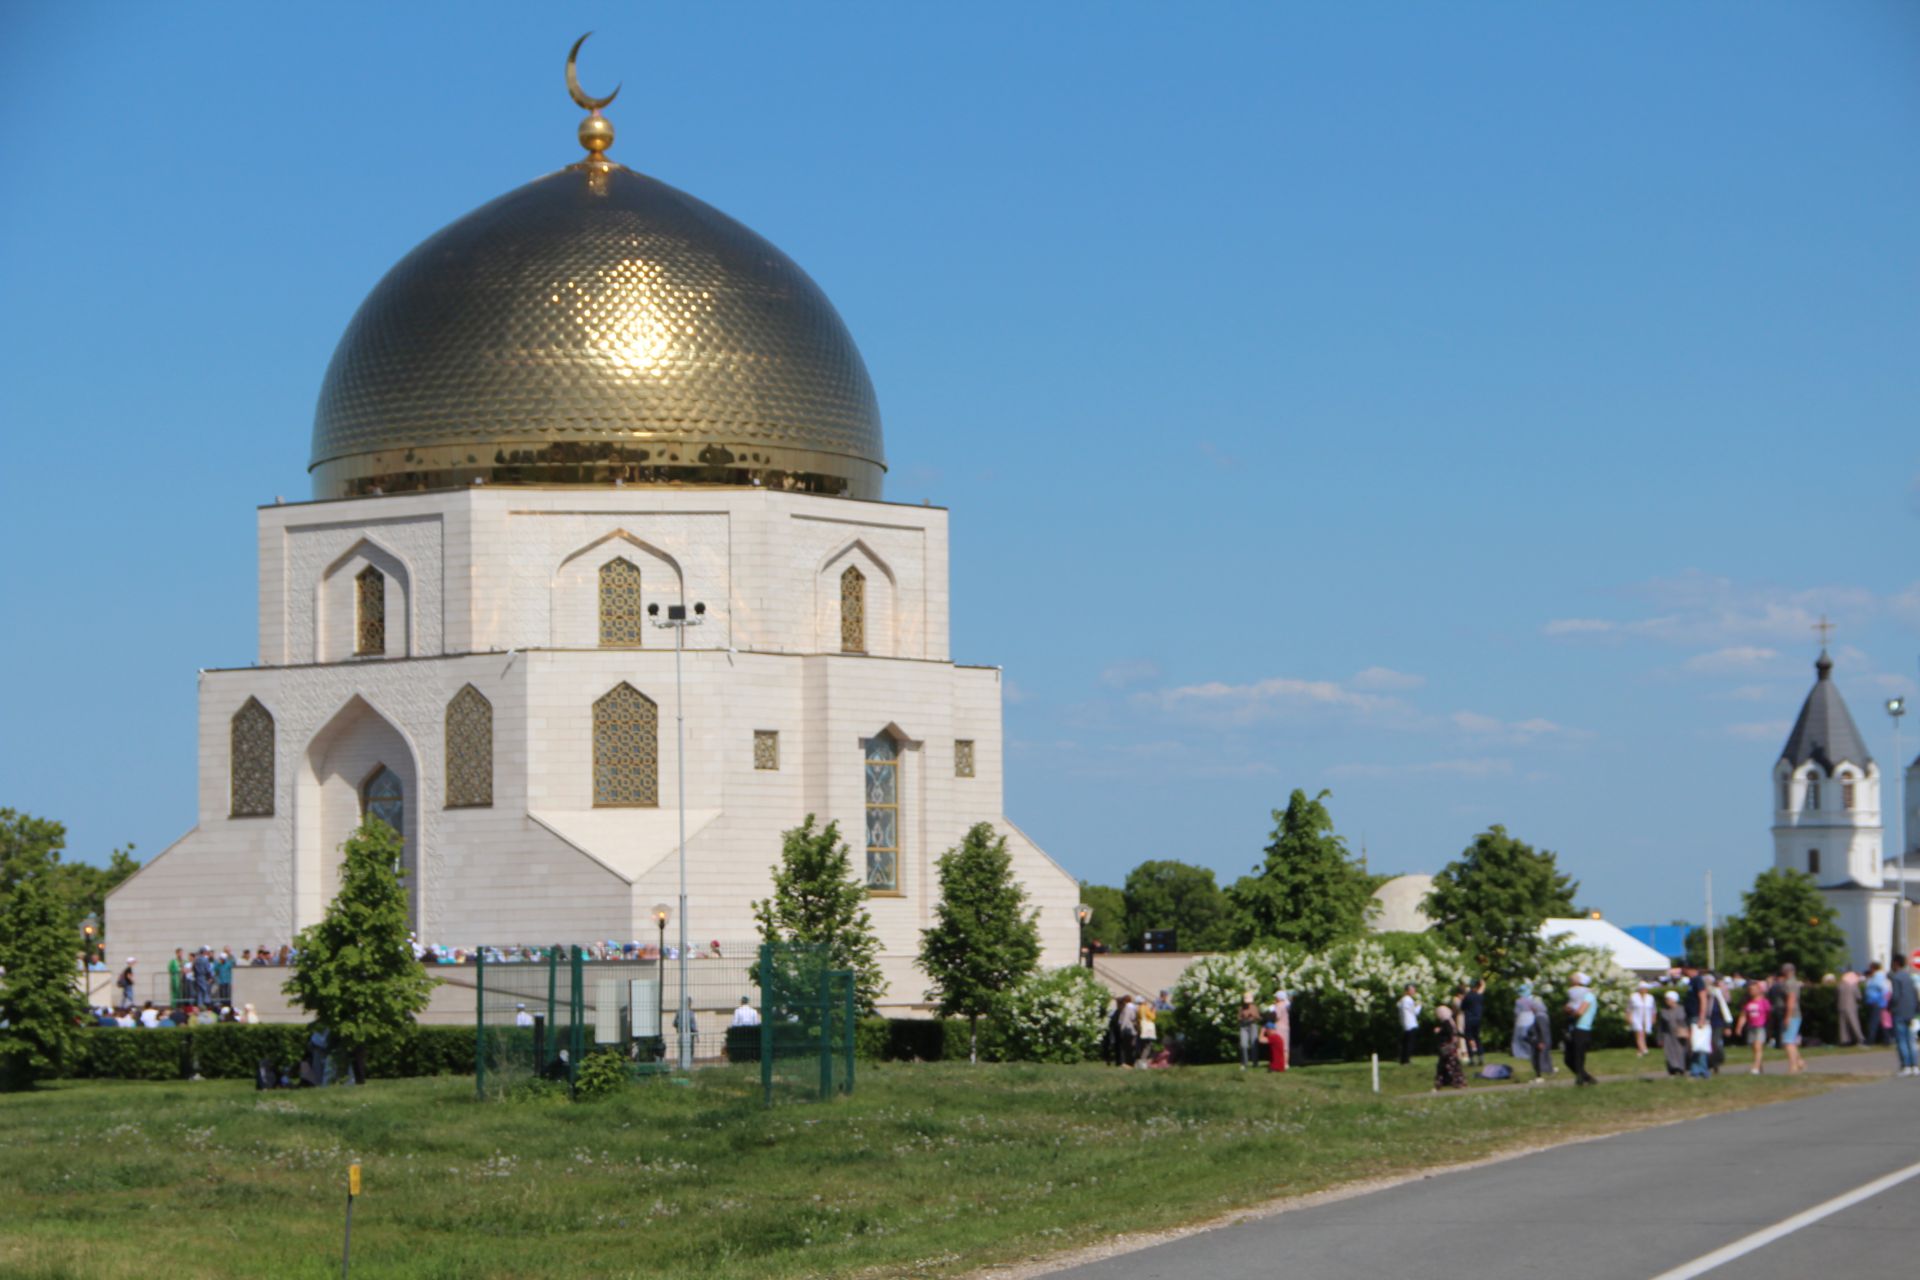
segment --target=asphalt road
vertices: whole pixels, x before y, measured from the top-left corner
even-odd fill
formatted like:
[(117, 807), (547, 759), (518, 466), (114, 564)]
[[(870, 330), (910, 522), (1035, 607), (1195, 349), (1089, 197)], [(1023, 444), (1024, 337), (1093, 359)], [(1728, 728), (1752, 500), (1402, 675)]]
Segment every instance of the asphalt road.
[[(1920, 1164), (1920, 1079), (1892, 1079), (1837, 1089), (1821, 1096), (1571, 1145), (1189, 1236), (1170, 1243), (1052, 1273), (1049, 1280), (1213, 1280), (1455, 1276), (1489, 1280), (1653, 1280), (1885, 1177)], [(1714, 1268), (1682, 1274), (1759, 1280), (1920, 1277), (1920, 1176), (1913, 1176)]]

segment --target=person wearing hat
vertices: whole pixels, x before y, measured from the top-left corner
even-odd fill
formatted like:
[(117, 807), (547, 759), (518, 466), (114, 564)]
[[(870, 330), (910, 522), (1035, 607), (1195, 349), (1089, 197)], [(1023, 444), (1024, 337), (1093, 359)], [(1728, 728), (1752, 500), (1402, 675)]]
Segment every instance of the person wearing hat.
[(1663, 1053), (1667, 1071), (1670, 1076), (1683, 1076), (1687, 1070), (1690, 1041), (1689, 1030), (1678, 990), (1667, 990), (1663, 997), (1663, 1003), (1658, 1012), (1659, 1043)]
[(527, 1009), (526, 1003), (516, 1003), (515, 1027), (530, 1028), (534, 1025), (534, 1017)]
[(1590, 1048), (1593, 1024), (1597, 1010), (1597, 998), (1589, 986), (1590, 978), (1583, 972), (1574, 974), (1564, 1009), (1573, 1021), (1568, 1033), (1565, 1055), (1568, 1067), (1574, 1072), (1576, 1086), (1595, 1085), (1599, 1082), (1586, 1069), (1586, 1059)]
[(1648, 1054), (1647, 1036), (1655, 1031), (1655, 1002), (1650, 983), (1641, 981), (1629, 998), (1629, 1024), (1635, 1039), (1637, 1057), (1644, 1057)]

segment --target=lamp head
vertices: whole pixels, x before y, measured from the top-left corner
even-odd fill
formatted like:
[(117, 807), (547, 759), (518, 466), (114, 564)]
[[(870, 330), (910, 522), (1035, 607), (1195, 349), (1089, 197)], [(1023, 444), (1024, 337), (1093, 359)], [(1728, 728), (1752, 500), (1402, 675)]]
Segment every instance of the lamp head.
[(655, 904), (652, 913), (653, 917), (659, 927), (664, 927), (671, 917), (671, 908), (666, 904)]
[(1887, 700), (1886, 705), (1888, 713), (1897, 720), (1904, 714), (1905, 706), (1904, 697), (1897, 696)]
[(1089, 924), (1093, 916), (1093, 907), (1083, 903), (1076, 906), (1075, 914), (1079, 924), (1083, 927)]

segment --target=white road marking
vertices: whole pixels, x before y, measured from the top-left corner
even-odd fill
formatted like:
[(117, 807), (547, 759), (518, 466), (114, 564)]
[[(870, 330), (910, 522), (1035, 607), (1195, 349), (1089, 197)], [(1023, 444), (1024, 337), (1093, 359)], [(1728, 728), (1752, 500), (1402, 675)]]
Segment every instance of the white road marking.
[(1751, 1234), (1682, 1266), (1659, 1274), (1652, 1280), (1691, 1280), (1761, 1248), (1770, 1243), (1920, 1175), (1920, 1163), (1915, 1163), (1799, 1213), (1773, 1226)]

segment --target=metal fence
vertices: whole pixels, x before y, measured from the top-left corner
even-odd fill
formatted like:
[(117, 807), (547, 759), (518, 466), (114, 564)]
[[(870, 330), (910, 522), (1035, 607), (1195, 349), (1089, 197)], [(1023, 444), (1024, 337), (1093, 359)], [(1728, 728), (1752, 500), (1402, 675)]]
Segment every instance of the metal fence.
[[(537, 1078), (573, 1085), (580, 1063), (590, 1053), (611, 1048), (626, 1058), (636, 1078), (676, 1069), (682, 966), (672, 953), (663, 958), (652, 948), (633, 955), (614, 948), (557, 945), (549, 947), (485, 948), (471, 970), (475, 987), (476, 1091), (481, 1097), (496, 1096)], [(687, 959), (685, 993), (694, 1063), (758, 1064), (767, 1101), (787, 1095), (825, 1097), (852, 1089), (856, 1005), (851, 972), (830, 969), (824, 947), (715, 945)]]

